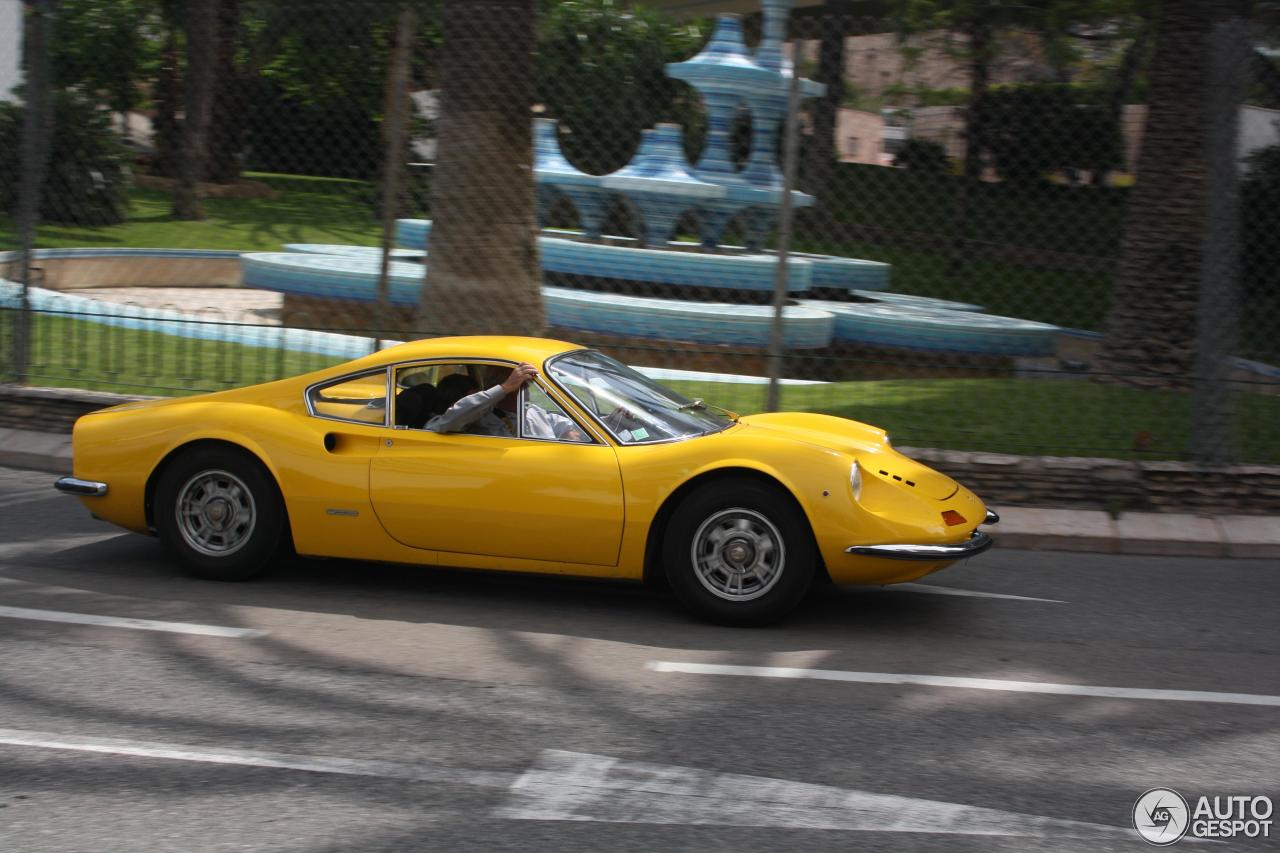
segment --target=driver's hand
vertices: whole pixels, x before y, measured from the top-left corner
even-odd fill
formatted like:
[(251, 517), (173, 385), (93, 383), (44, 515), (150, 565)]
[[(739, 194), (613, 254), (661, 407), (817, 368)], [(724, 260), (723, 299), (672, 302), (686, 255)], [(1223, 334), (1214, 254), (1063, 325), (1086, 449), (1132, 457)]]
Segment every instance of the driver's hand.
[(509, 394), (517, 391), (522, 387), (524, 383), (536, 377), (537, 372), (533, 365), (522, 362), (514, 368), (506, 380), (500, 384), (505, 393)]
[(623, 427), (626, 424), (634, 422), (637, 418), (627, 407), (619, 406), (612, 411), (605, 419), (605, 423), (611, 428), (616, 429)]

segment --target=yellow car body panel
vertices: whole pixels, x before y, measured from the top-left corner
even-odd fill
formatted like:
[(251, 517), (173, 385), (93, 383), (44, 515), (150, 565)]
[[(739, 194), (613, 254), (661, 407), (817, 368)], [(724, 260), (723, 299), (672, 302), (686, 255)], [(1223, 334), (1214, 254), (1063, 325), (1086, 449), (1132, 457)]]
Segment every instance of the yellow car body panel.
[[(678, 441), (622, 445), (543, 374), (538, 381), (596, 441), (585, 444), (409, 430), (372, 422), (374, 409), (358, 402), (316, 411), (353, 420), (319, 417), (307, 408), (308, 388), (371, 370), (436, 359), (533, 363), (541, 371), (549, 358), (580, 347), (564, 342), (533, 338), (467, 337), (412, 342), (297, 378), (187, 398), (128, 404), (83, 416), (73, 433), (74, 477), (109, 484), (105, 496), (81, 498), (95, 516), (137, 532), (151, 526), (147, 487), (167, 458), (182, 447), (207, 440), (240, 446), (261, 461), (280, 488), (295, 549), (305, 555), (427, 565), (640, 579), (652, 546), (651, 527), (687, 485), (731, 472), (769, 478), (790, 493), (808, 520), (823, 562), (834, 582), (887, 584), (914, 579), (951, 564), (949, 560), (910, 562), (845, 553), (848, 546), (906, 542), (923, 545), (964, 543), (984, 519), (987, 509), (970, 490), (893, 450), (880, 428), (825, 415), (790, 413), (748, 416), (718, 433)], [(386, 393), (385, 373), (343, 387), (374, 403)], [(855, 459), (862, 472), (861, 497), (855, 500), (851, 479)], [(942, 515), (950, 509), (964, 520), (948, 526)]]

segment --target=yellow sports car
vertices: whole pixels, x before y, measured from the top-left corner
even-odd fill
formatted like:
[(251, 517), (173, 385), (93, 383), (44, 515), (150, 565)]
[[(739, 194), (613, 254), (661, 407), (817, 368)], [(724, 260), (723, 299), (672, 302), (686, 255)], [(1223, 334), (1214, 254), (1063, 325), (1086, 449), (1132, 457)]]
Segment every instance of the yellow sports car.
[(740, 625), (776, 621), (797, 603), (818, 575), (849, 584), (887, 584), (913, 580), (987, 549), (992, 539), (976, 528), (999, 519), (967, 488), (893, 450), (883, 429), (818, 414), (780, 413), (740, 417), (679, 395), (606, 355), (567, 342), (520, 337), (462, 337), (414, 341), (301, 377), (200, 396), (125, 404), (79, 418), (73, 434), (74, 476), (59, 479), (57, 489), (79, 496), (95, 516), (133, 531), (154, 533), (199, 577), (224, 580), (247, 579), (264, 571), (284, 548), (319, 557), (642, 580), (665, 578), (684, 605), (703, 617)]

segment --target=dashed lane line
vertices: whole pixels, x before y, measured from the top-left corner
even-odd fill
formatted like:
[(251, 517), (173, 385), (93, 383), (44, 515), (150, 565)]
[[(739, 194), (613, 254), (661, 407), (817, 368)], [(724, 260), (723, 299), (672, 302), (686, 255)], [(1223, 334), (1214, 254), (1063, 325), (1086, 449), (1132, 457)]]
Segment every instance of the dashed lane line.
[(150, 631), (224, 638), (246, 639), (266, 636), (268, 632), (263, 630), (191, 623), (109, 616), (5, 606), (0, 606), (0, 617), (18, 619)]
[(516, 773), (468, 770), (433, 764), (417, 764), (222, 748), (217, 748), (116, 738), (90, 737), (14, 729), (0, 729), (0, 744), (170, 760), (292, 770), (307, 772), (500, 787), (506, 788), (518, 777)]
[(656, 672), (786, 679), (805, 679), (854, 683), (906, 685), (1105, 698), (1212, 703), (1280, 707), (1280, 696), (1257, 694), (1100, 686), (931, 675), (735, 665), (664, 661), (649, 661), (645, 667)]
[(1066, 604), (1069, 602), (1061, 600), (971, 590), (916, 583), (900, 583), (884, 587), (885, 591), (894, 592), (898, 591), (942, 595), (1047, 603)]
[(112, 530), (101, 532), (50, 537), (39, 540), (0, 544), (0, 560), (12, 561), (35, 557), (46, 557), (73, 548), (131, 535), (124, 531)]

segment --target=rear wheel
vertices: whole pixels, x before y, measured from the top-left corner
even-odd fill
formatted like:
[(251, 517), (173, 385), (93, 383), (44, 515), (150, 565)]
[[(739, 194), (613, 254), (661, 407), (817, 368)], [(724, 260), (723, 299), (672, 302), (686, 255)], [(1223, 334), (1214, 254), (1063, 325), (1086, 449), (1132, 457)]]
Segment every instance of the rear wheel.
[(156, 492), (155, 521), (158, 534), (167, 547), (181, 559), (190, 575), (215, 580), (244, 580), (262, 574), (281, 551), (286, 538), (283, 502), (273, 480), (256, 459), (241, 451), (220, 447), (205, 447), (185, 453), (168, 466), (161, 476)]
[(671, 588), (687, 608), (705, 618), (726, 624), (763, 625), (779, 620), (799, 602), (813, 581), (816, 563), (816, 549), (804, 514), (783, 490), (751, 479), (738, 478), (710, 483), (689, 494), (679, 505), (665, 534), (664, 563)]

